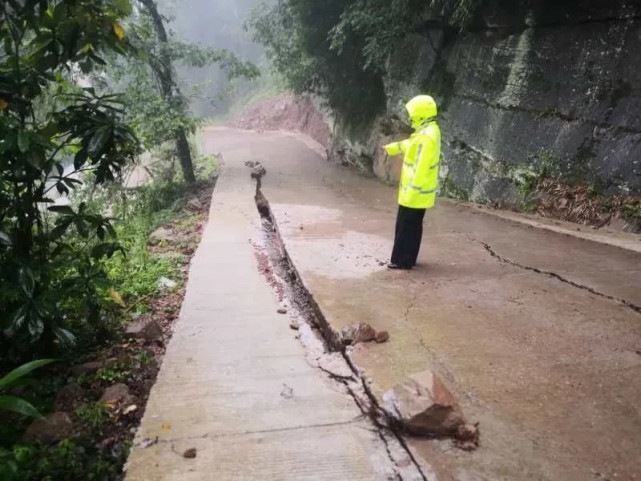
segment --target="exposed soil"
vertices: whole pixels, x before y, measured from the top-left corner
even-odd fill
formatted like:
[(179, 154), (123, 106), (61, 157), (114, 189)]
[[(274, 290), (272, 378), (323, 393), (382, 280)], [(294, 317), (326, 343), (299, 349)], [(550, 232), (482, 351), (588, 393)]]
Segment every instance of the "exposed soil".
[(231, 127), (245, 130), (268, 131), (277, 131), (281, 130), (304, 133), (323, 146), (327, 151), (331, 146), (331, 132), (323, 116), (308, 97), (297, 97), (289, 95), (284, 95), (258, 103), (242, 113), (239, 118), (227, 125)]

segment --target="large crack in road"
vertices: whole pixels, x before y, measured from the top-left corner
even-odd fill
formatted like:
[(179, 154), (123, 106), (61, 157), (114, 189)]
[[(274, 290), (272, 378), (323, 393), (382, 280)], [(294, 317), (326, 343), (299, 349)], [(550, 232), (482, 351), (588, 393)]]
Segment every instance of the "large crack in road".
[(482, 241), (478, 241), (488, 253), (492, 257), (503, 263), (508, 264), (521, 269), (537, 273), (538, 274), (547, 276), (574, 287), (580, 289), (587, 291), (594, 295), (616, 302), (630, 309), (636, 313), (641, 315), (641, 306), (637, 305), (622, 298), (618, 298), (614, 296), (600, 292), (589, 286), (583, 285), (569, 279), (553, 271), (548, 271), (531, 266), (524, 265), (500, 255), (488, 244)]
[(342, 343), (340, 334), (333, 329), (299, 275), (288, 253), (278, 229), (277, 223), (267, 199), (262, 192), (260, 176), (256, 178), (256, 190), (255, 199), (262, 225), (263, 245), (253, 245), (258, 251), (257, 255), (268, 261), (272, 271), (263, 273), (281, 301), (285, 301), (296, 310), (295, 316), (299, 321), (299, 337), (308, 354), (308, 361), (344, 389), (351, 397), (364, 417), (368, 418), (381, 441), (392, 464), (397, 480), (433, 481), (436, 479), (429, 469), (421, 464), (411, 450), (398, 427), (390, 420), (373, 393), (363, 372), (353, 362)]

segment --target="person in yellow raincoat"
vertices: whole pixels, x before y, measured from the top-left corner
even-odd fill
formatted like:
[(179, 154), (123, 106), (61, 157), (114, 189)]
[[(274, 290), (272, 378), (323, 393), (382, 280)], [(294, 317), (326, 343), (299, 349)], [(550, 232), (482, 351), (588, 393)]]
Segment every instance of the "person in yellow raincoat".
[(406, 108), (415, 132), (408, 139), (383, 146), (389, 156), (404, 154), (404, 159), (400, 181), (398, 198), (399, 208), (397, 216), (394, 247), (388, 268), (408, 270), (416, 265), (422, 238), (424, 217), (427, 209), (434, 207), (437, 193), (441, 145), (441, 135), (437, 121), (437, 107), (433, 97), (426, 95), (419, 95), (408, 102)]

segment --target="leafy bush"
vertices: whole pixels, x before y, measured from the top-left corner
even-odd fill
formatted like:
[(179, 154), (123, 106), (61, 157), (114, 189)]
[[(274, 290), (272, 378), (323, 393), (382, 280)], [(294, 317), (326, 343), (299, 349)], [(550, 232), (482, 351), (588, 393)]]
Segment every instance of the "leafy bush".
[(90, 73), (105, 52), (127, 53), (128, 45), (119, 22), (132, 12), (127, 0), (107, 0), (100, 2), (85, 0), (45, 0), (37, 2), (1, 2), (0, 7), (0, 44), (4, 47), (0, 59), (0, 285), (0, 303), (3, 307), (0, 317), (0, 354), (10, 359), (19, 359), (29, 352), (51, 351), (56, 345), (68, 345), (75, 340), (65, 321), (68, 309), (75, 308), (74, 317), (94, 326), (100, 325), (100, 291), (106, 284), (106, 278), (100, 268), (100, 261), (120, 250), (110, 220), (81, 204), (75, 208), (65, 205), (52, 205), (52, 192), (65, 196), (82, 184), (82, 173), (91, 173), (94, 184), (101, 185), (113, 180), (139, 149), (133, 131), (121, 122), (123, 110), (116, 95), (99, 95), (93, 88), (73, 87), (69, 79), (69, 65), (76, 65), (83, 74)]
[(265, 45), (267, 54), (275, 69), (283, 75), (289, 87), (297, 93), (311, 92), (322, 95), (341, 120), (356, 124), (369, 122), (386, 105), (381, 73), (367, 66), (367, 61), (362, 54), (366, 39), (356, 31), (347, 31), (340, 49), (329, 39), (330, 31), (341, 21), (341, 16), (352, 1), (333, 0), (321, 2), (310, 0), (299, 1), (291, 0), (280, 0), (272, 5), (262, 5), (256, 9), (250, 25), (254, 32), (255, 39)]
[(195, 163), (195, 167), (196, 171), (198, 177), (205, 179), (211, 179), (217, 176), (219, 171), (219, 158), (215, 156), (209, 155), (204, 155), (196, 159)]
[(108, 481), (118, 479), (118, 470), (116, 466), (122, 463), (128, 454), (128, 446), (118, 447), (115, 451), (102, 455), (71, 440), (64, 440), (56, 445), (50, 446), (28, 446), (16, 445), (10, 450), (0, 448), (0, 478), (4, 481), (56, 481), (60, 480), (79, 481)]
[(462, 28), (467, 25), (483, 2), (478, 0), (333, 0), (320, 2), (313, 0), (278, 0), (257, 7), (249, 23), (254, 33), (255, 40), (265, 45), (267, 54), (275, 69), (283, 75), (289, 86), (297, 93), (308, 92), (321, 95), (343, 122), (351, 126), (363, 125), (386, 106), (383, 80), (387, 73), (388, 61), (401, 40), (408, 34), (422, 31), (429, 21), (443, 27)]
[(98, 369), (95, 373), (85, 374), (80, 375), (77, 379), (78, 384), (82, 385), (85, 384), (90, 384), (96, 382), (100, 382), (110, 384), (120, 381), (126, 377), (127, 373), (127, 369), (123, 366), (115, 365)]
[(177, 64), (192, 68), (201, 68), (216, 63), (227, 75), (228, 79), (241, 78), (253, 79), (260, 75), (258, 68), (251, 63), (242, 61), (229, 51), (205, 48), (181, 42), (167, 26), (167, 16), (160, 11), (161, 4), (156, 0), (138, 0), (136, 13), (127, 24), (132, 42), (142, 54), (112, 61), (106, 70), (106, 76), (111, 80), (125, 85), (125, 96), (131, 108), (127, 110), (128, 119), (147, 148), (152, 149), (164, 143), (172, 143), (172, 157), (177, 157), (186, 183), (193, 184), (196, 180), (188, 138), (200, 123), (189, 110), (189, 98), (182, 93), (182, 84), (176, 69)]

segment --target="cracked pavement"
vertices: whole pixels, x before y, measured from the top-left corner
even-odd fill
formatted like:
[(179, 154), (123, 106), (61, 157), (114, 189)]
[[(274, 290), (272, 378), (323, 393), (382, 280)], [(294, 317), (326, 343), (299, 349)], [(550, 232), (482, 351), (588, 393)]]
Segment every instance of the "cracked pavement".
[[(263, 278), (255, 279), (256, 266), (247, 241), (253, 235), (248, 226), (257, 219), (253, 185), (245, 166), (231, 184), (223, 179), (246, 161), (260, 161), (268, 170), (261, 189), (271, 206), (281, 237), (302, 281), (333, 330), (360, 321), (391, 333), (388, 344), (361, 344), (349, 349), (349, 359), (370, 381), (365, 386), (376, 398), (411, 374), (432, 368), (457, 396), (470, 422), (480, 422), (481, 447), (471, 454), (456, 450), (448, 440), (409, 440), (411, 452), (424, 471), (442, 480), (515, 480), (584, 481), (598, 477), (641, 481), (638, 465), (641, 442), (641, 314), (633, 308), (641, 305), (641, 254), (500, 217), (455, 202), (443, 201), (427, 215), (423, 247), (417, 268), (410, 272), (389, 272), (379, 265), (389, 257), (396, 207), (394, 189), (326, 162), (314, 144), (301, 136), (216, 129), (205, 130), (207, 151), (222, 153), (227, 165), (213, 199), (212, 217), (191, 273), (185, 308), (166, 357), (137, 439), (172, 439), (174, 452), (197, 446), (199, 456), (189, 465), (162, 443), (133, 452), (128, 479), (377, 479), (380, 466), (389, 466), (390, 456), (379, 436), (382, 431), (368, 421), (352, 422), (361, 412), (339, 380), (303, 361), (307, 357), (284, 316), (278, 316), (274, 294)], [(283, 381), (293, 388), (293, 400), (280, 398)], [(213, 467), (226, 475), (202, 474)], [(274, 428), (276, 433), (242, 434)], [(312, 427), (341, 422), (340, 426)]]
[(522, 269), (531, 271), (539, 274), (546, 275), (577, 288), (586, 290), (587, 291), (598, 296), (617, 302), (629, 308), (635, 312), (641, 314), (641, 306), (633, 303), (625, 299), (620, 298), (600, 292), (589, 286), (580, 284), (569, 279), (555, 272), (547, 271), (534, 267), (523, 265), (497, 254), (495, 250), (489, 244), (481, 242), (483, 246), (490, 255), (501, 262), (509, 264)]
[[(246, 149), (268, 169), (261, 189), (270, 204), (287, 251), (303, 281), (334, 331), (354, 322), (368, 322), (376, 329), (390, 332), (389, 343), (356, 345), (349, 357), (371, 380), (369, 388), (376, 397), (411, 374), (430, 368), (440, 374), (461, 403), (470, 422), (480, 422), (481, 448), (470, 454), (453, 449), (449, 441), (411, 440), (412, 451), (432, 467), (440, 479), (585, 481), (598, 473), (612, 479), (641, 479), (639, 471), (641, 370), (641, 315), (630, 306), (641, 306), (641, 253), (573, 236), (567, 229), (543, 229), (444, 199), (426, 218), (424, 243), (417, 268), (410, 272), (389, 272), (379, 265), (389, 257), (396, 210), (395, 190), (348, 170), (329, 165), (303, 137), (211, 129), (208, 142), (224, 155)], [(490, 256), (484, 244), (505, 261)], [(590, 232), (590, 239), (599, 239), (599, 232)], [(638, 239), (628, 238), (626, 243), (638, 243)]]
[[(427, 479), (415, 466), (397, 466), (408, 454), (366, 417), (342, 383), (332, 379), (308, 360), (306, 349), (290, 326), (290, 318), (277, 312), (283, 308), (277, 294), (261, 272), (261, 257), (255, 255), (255, 246), (262, 238), (261, 221), (254, 198), (256, 187), (244, 162), (253, 159), (245, 141), (224, 155), (225, 164), (213, 196), (209, 221), (191, 265), (185, 298), (156, 383), (152, 389), (126, 468), (127, 481), (286, 480), (392, 480), (423, 481)], [(183, 456), (187, 452), (196, 453), (195, 457)]]

